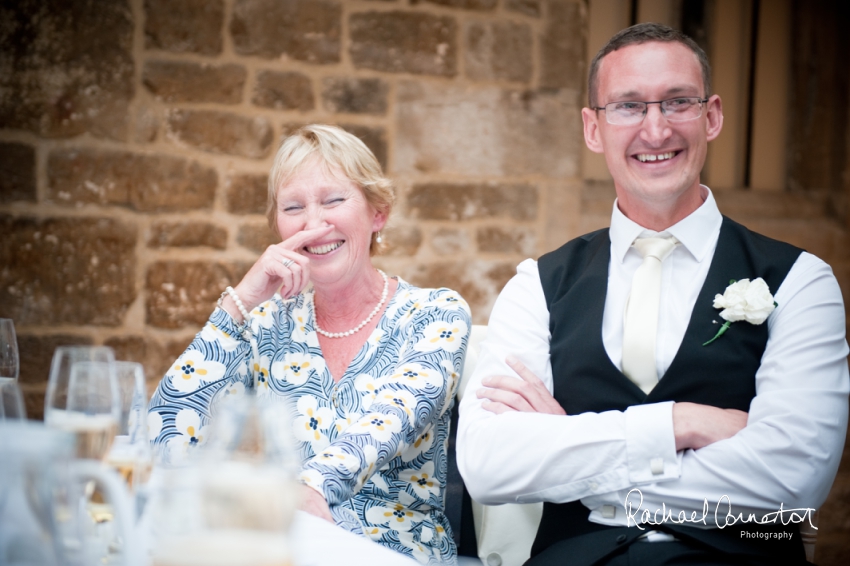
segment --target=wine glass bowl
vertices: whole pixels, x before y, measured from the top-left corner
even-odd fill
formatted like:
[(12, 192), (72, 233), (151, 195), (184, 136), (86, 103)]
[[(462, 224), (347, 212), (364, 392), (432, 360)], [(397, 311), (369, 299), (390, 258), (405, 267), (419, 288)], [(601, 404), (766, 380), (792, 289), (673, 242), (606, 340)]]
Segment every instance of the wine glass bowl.
[(80, 458), (100, 460), (106, 455), (114, 439), (120, 416), (119, 393), (115, 370), (114, 354), (110, 348), (99, 346), (65, 346), (57, 348), (53, 358), (45, 401), (45, 425), (73, 433), (76, 438), (76, 455)]

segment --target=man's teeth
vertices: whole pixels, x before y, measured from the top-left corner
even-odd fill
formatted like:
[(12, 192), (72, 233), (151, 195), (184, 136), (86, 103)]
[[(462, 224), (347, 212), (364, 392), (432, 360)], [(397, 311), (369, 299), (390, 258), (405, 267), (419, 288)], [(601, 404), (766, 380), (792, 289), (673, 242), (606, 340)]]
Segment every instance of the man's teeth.
[(334, 250), (340, 247), (344, 242), (340, 241), (334, 243), (317, 246), (306, 246), (306, 250), (311, 253), (317, 255), (323, 255), (329, 253)]
[(644, 162), (651, 161), (649, 162), (660, 161), (670, 159), (675, 156), (675, 152), (669, 152), (662, 154), (639, 154), (636, 156), (639, 161)]

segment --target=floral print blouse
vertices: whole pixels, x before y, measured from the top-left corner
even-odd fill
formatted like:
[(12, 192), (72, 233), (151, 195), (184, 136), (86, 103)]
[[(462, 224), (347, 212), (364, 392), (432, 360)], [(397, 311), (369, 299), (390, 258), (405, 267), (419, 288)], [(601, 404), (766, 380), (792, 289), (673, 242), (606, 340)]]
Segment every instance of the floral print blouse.
[(185, 457), (190, 446), (203, 444), (211, 406), (216, 396), (242, 393), (256, 384), (258, 395), (288, 399), (295, 407), (293, 428), (303, 462), (299, 479), (324, 495), (338, 524), (425, 563), (454, 563), (456, 550), (444, 509), (450, 410), (462, 367), (471, 323), (468, 305), (456, 292), (448, 289), (418, 289), (399, 279), (398, 287), (379, 323), (337, 384), (325, 364), (315, 328), (313, 295), (310, 290), (284, 302), (278, 295), (253, 310), (251, 328), (258, 344), (258, 357), (225, 311), (217, 308), (194, 341), (166, 373), (152, 399), (149, 415), (150, 432), (164, 459), (174, 464)]

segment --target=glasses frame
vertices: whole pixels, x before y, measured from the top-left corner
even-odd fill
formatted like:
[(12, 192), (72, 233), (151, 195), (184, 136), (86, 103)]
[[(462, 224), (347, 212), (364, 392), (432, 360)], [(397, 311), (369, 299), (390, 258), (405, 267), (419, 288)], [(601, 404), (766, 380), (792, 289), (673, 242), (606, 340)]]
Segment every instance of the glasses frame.
[[(606, 122), (612, 125), (632, 126), (641, 124), (648, 114), (649, 105), (657, 103), (662, 114), (668, 121), (675, 122), (685, 122), (695, 120), (701, 117), (703, 113), (703, 107), (709, 101), (710, 97), (702, 98), (695, 96), (678, 96), (659, 101), (644, 101), (632, 100), (611, 102), (601, 107), (592, 107), (593, 110), (598, 111), (602, 110), (606, 112)], [(623, 123), (611, 122), (610, 115), (606, 107), (622, 103), (640, 103), (646, 105), (640, 120), (633, 123)], [(683, 99), (696, 100), (699, 105), (699, 113), (696, 117), (679, 120), (671, 118), (664, 110), (664, 103), (674, 100), (678, 100)]]

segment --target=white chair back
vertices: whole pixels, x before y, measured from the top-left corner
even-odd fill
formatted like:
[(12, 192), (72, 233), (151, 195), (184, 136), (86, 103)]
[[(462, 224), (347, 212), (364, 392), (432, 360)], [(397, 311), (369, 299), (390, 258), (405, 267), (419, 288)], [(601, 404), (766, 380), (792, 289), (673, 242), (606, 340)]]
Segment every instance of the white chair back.
[[(539, 526), (543, 508), (542, 503), (528, 504), (508, 504), (496, 506), (481, 505), (472, 499), (472, 508), (475, 527), (478, 555), (485, 566), (521, 566), (530, 556), (531, 548)], [(462, 399), (463, 395), (478, 361), (481, 344), (487, 337), (487, 325), (472, 325), (465, 363), (457, 393), (458, 400)]]

